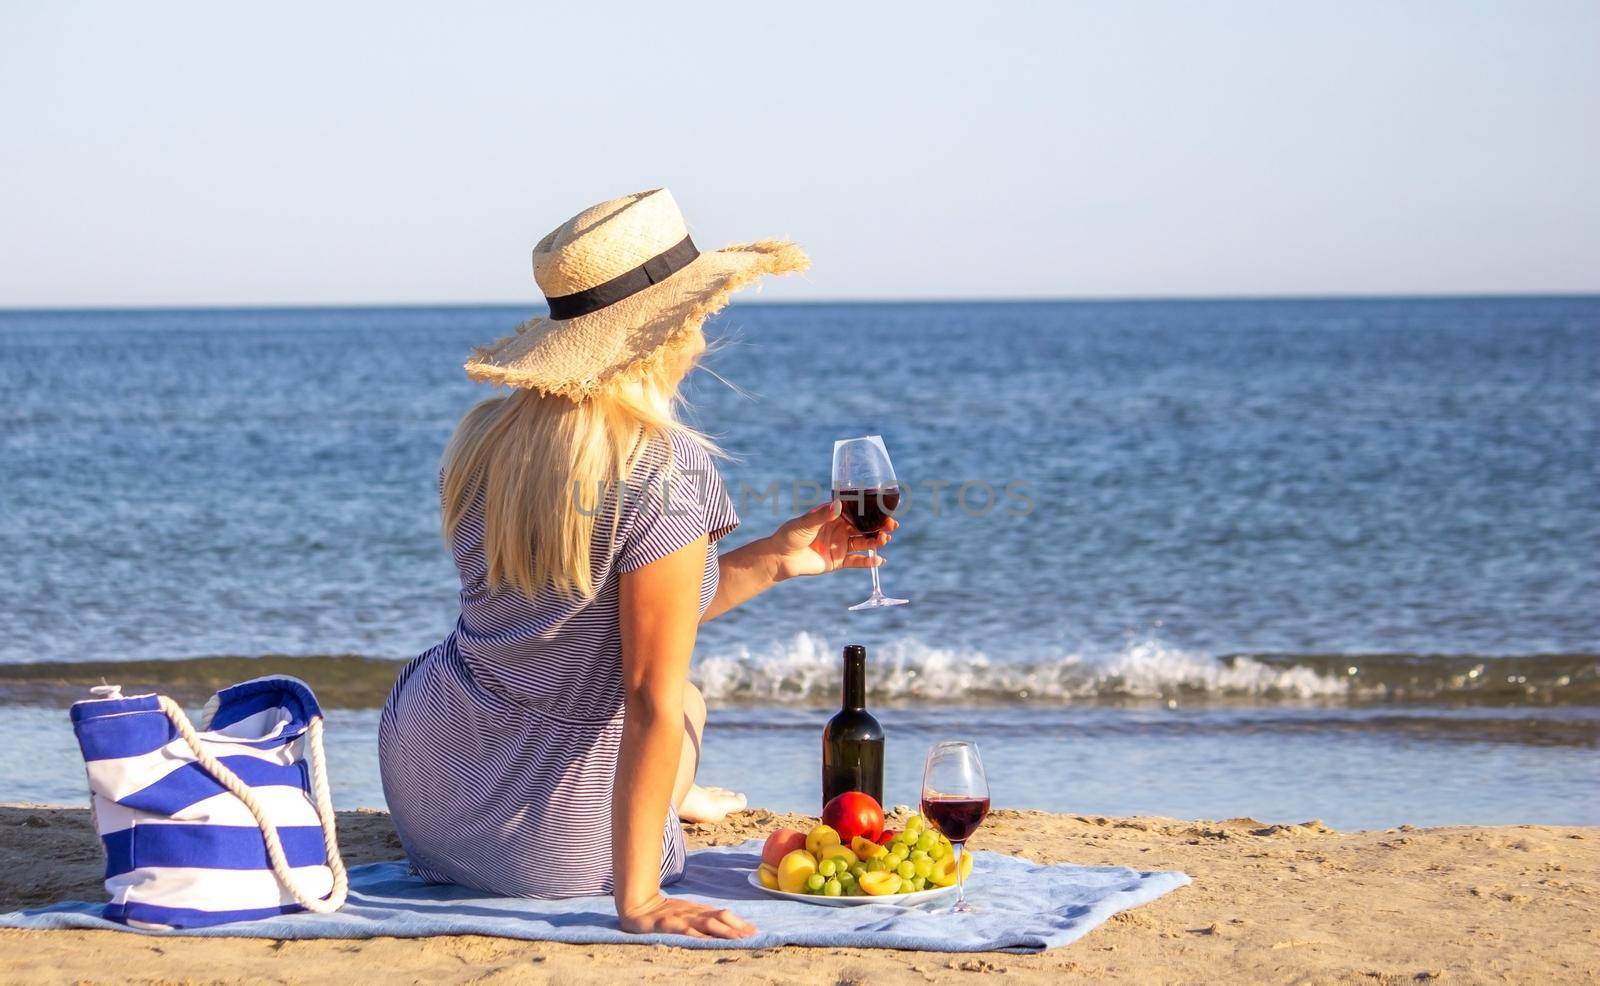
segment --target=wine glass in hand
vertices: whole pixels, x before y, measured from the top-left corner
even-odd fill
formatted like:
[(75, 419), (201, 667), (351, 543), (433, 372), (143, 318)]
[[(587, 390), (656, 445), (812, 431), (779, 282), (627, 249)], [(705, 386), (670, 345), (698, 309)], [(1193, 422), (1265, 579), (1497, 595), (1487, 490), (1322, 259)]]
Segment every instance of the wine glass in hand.
[[(835, 500), (840, 503), (842, 514), (861, 535), (872, 538), (882, 530), (886, 521), (899, 505), (900, 493), (889, 457), (880, 435), (836, 441), (833, 456), (832, 483)], [(882, 593), (875, 546), (868, 546), (867, 553), (873, 588), (870, 598), (848, 609), (857, 610), (906, 604), (909, 600), (887, 597)]]
[(974, 909), (965, 899), (962, 860), (965, 844), (989, 811), (990, 795), (984, 770), (976, 744), (965, 741), (946, 741), (933, 746), (927, 755), (921, 797), (921, 813), (952, 843), (958, 890), (957, 902), (952, 909), (952, 913), (966, 913)]

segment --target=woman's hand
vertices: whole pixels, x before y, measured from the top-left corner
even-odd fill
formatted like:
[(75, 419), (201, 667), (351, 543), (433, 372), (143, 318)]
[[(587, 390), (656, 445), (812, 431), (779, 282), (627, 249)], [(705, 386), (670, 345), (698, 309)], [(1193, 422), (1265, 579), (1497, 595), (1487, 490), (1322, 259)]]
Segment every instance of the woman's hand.
[(712, 907), (687, 900), (657, 896), (646, 904), (623, 913), (619, 910), (619, 923), (624, 931), (641, 934), (655, 933), (688, 935), (692, 937), (733, 939), (750, 937), (756, 933), (756, 928), (729, 910)]
[(764, 592), (774, 584), (793, 577), (818, 575), (844, 568), (869, 568), (883, 564), (883, 557), (850, 553), (884, 547), (892, 538), (889, 532), (899, 527), (898, 520), (887, 518), (884, 529), (872, 537), (861, 536), (840, 514), (841, 505), (832, 500), (784, 523), (770, 536), (752, 541), (718, 557), (720, 576), (717, 592), (701, 621), (711, 620)]
[(841, 503), (830, 501), (786, 522), (766, 540), (773, 566), (774, 582), (794, 577), (819, 575), (845, 568), (866, 568), (881, 565), (885, 559), (878, 555), (868, 556), (850, 552), (884, 547), (892, 538), (890, 533), (900, 525), (894, 518), (887, 519), (883, 530), (871, 537), (860, 535), (850, 523), (841, 517)]

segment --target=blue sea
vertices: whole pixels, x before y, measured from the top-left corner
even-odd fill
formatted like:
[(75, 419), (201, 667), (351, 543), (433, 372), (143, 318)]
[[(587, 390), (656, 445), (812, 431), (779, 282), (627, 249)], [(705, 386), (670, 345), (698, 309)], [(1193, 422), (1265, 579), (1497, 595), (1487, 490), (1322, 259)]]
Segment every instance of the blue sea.
[[(1600, 297), (1557, 298), (737, 305), (707, 327), (717, 350), (689, 387), (691, 418), (729, 453), (721, 468), (745, 522), (724, 545), (763, 535), (826, 488), (835, 438), (882, 434), (909, 499), (882, 578), (910, 606), (852, 614), (870, 586), (862, 571), (789, 583), (702, 629), (692, 673), (714, 705), (702, 776), (772, 808), (816, 810), (820, 729), (836, 699), (841, 645), (868, 646), (872, 694), (889, 734), (888, 800), (914, 801), (923, 750), (937, 738), (977, 738), (990, 768), (996, 805), (1070, 812), (1325, 821), (1337, 827), (1511, 822), (1600, 824)], [(378, 806), (374, 712), (399, 664), (443, 637), (455, 621), (455, 575), (437, 529), (436, 465), (459, 415), (490, 392), (460, 370), (472, 347), (506, 334), (530, 311), (500, 307), (364, 309), (0, 312), (0, 730), (0, 801), (82, 802), (87, 795), (64, 708), (101, 679), (167, 691), (196, 707), (214, 686), (264, 670), (293, 670), (325, 696), (340, 804)]]

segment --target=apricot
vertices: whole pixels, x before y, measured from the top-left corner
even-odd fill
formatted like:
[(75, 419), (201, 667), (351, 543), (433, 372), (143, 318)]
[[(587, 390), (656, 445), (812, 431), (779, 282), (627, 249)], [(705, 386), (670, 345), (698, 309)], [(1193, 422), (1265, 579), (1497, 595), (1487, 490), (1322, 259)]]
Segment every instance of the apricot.
[(858, 861), (856, 854), (849, 848), (843, 845), (825, 847), (821, 859), (833, 859), (841, 861), (843, 868), (847, 869)]
[[(954, 858), (953, 854), (946, 854), (940, 859), (934, 861), (932, 870), (927, 879), (929, 883), (941, 887), (953, 886), (956, 882), (956, 874)], [(964, 882), (972, 871), (973, 862), (970, 853), (963, 853), (961, 859), (961, 878)]]
[(785, 855), (797, 849), (806, 848), (806, 835), (797, 830), (790, 828), (779, 828), (769, 835), (762, 849), (762, 862), (776, 868)]
[(779, 889), (788, 893), (805, 893), (807, 881), (817, 871), (817, 859), (805, 849), (797, 849), (785, 855), (775, 870)]
[(898, 874), (886, 870), (866, 873), (859, 880), (859, 888), (867, 894), (875, 896), (890, 895), (900, 892), (902, 881)]
[(858, 859), (863, 861), (878, 858), (886, 855), (888, 851), (885, 847), (862, 836), (858, 836), (851, 842), (851, 848)]
[(778, 873), (776, 867), (764, 862), (758, 868), (757, 872), (759, 880), (762, 886), (768, 889), (779, 889)]
[(825, 848), (842, 844), (840, 836), (834, 828), (825, 824), (819, 824), (811, 829), (805, 838), (805, 847), (813, 856), (821, 857)]

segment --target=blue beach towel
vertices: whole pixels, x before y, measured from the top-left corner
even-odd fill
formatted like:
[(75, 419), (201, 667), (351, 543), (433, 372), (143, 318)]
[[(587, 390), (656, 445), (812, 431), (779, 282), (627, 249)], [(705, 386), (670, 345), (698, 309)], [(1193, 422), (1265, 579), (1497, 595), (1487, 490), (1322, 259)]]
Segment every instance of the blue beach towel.
[(1042, 865), (990, 852), (977, 852), (967, 892), (979, 912), (966, 915), (948, 914), (949, 899), (912, 909), (890, 904), (825, 907), (768, 897), (747, 882), (749, 872), (760, 863), (760, 840), (736, 846), (707, 848), (692, 853), (685, 878), (665, 891), (669, 894), (733, 908), (761, 930), (748, 940), (720, 941), (673, 935), (630, 935), (619, 930), (610, 897), (539, 900), (489, 897), (459, 886), (428, 884), (409, 874), (405, 862), (368, 864), (351, 870), (348, 904), (335, 914), (297, 913), (236, 924), (179, 930), (136, 929), (104, 919), (103, 904), (69, 902), (0, 916), (0, 927), (27, 929), (100, 929), (152, 935), (220, 936), (289, 939), (403, 937), (468, 934), (580, 944), (647, 943), (693, 948), (762, 948), (786, 945), (825, 947), (873, 947), (953, 952), (999, 951), (1030, 952), (1068, 945), (1119, 911), (1148, 902), (1190, 882), (1182, 872), (1143, 872), (1125, 868)]

